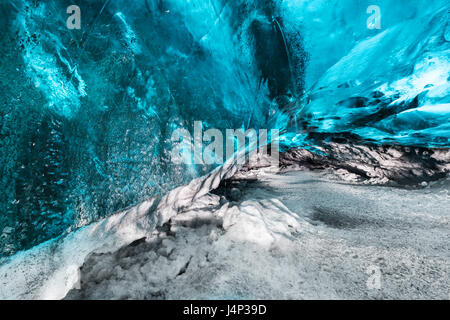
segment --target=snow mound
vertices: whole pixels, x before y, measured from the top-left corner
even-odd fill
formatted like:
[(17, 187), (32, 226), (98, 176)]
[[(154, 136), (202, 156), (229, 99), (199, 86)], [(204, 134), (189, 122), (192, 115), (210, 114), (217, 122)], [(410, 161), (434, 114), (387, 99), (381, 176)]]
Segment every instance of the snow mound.
[[(238, 181), (233, 178), (213, 192), (200, 197), (149, 235), (110, 253), (91, 254), (82, 266), (79, 285), (67, 294), (66, 299), (395, 299), (422, 298), (439, 299), (447, 298), (450, 281), (448, 274), (450, 266), (446, 247), (450, 222), (447, 210), (449, 204), (448, 185), (435, 185), (432, 189), (412, 190), (331, 183), (315, 173), (297, 172), (274, 174), (259, 169), (245, 173), (240, 172)], [(379, 270), (381, 275), (381, 288), (373, 290), (367, 284), (370, 270)], [(239, 190), (233, 201), (225, 198), (232, 193), (220, 188)]]
[[(200, 199), (195, 204), (173, 218), (163, 227), (153, 233), (150, 237), (141, 239), (112, 253), (90, 255), (81, 269), (80, 289), (74, 289), (68, 294), (67, 299), (174, 299), (181, 298), (198, 299), (243, 298), (247, 297), (244, 292), (266, 296), (273, 291), (273, 278), (278, 279), (277, 295), (282, 295), (292, 275), (289, 268), (284, 273), (277, 257), (292, 248), (300, 234), (310, 232), (310, 224), (288, 210), (277, 198), (258, 201), (244, 201), (237, 206), (228, 202), (223, 202), (219, 196), (209, 194)], [(256, 277), (254, 271), (256, 267), (260, 271)], [(256, 286), (261, 293), (253, 291)], [(245, 289), (240, 293), (240, 286)], [(268, 264), (268, 254), (271, 258)]]

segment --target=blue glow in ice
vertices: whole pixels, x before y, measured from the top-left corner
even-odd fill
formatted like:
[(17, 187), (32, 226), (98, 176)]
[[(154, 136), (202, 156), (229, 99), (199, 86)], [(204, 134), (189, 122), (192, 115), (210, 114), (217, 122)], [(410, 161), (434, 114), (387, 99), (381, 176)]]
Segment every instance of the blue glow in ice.
[[(36, 1), (19, 0), (0, 2), (0, 54), (9, 62), (0, 64), (1, 167), (0, 232), (5, 228), (6, 240), (0, 240), (0, 256), (36, 244), (155, 195), (162, 194), (212, 170), (213, 166), (173, 163), (171, 134), (180, 127), (192, 132), (194, 121), (201, 121), (205, 129), (279, 129), (281, 148), (304, 147), (320, 153), (312, 137), (316, 133), (327, 135), (346, 133), (372, 143), (449, 148), (450, 67), (449, 2), (441, 0), (400, 1), (396, 0), (287, 0), (279, 1), (241, 0), (87, 1), (82, 6), (82, 30), (68, 30), (64, 21), (68, 18), (64, 0)], [(375, 3), (381, 9), (381, 29), (369, 29), (367, 8)]]

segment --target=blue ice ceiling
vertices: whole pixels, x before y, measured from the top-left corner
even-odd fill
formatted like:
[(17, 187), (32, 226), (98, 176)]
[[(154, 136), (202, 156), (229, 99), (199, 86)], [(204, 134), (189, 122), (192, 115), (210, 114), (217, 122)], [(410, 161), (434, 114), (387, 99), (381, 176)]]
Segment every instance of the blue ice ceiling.
[[(310, 133), (345, 134), (364, 142), (440, 147), (449, 147), (450, 6), (447, 1), (355, 0), (235, 0), (80, 0), (75, 2), (63, 0), (25, 1), (0, 0), (0, 48), (3, 59), (0, 65), (1, 168), (0, 225), (0, 256), (10, 254), (64, 233), (150, 197), (167, 191), (209, 171), (210, 167), (176, 165), (170, 158), (172, 132), (181, 127), (192, 129), (194, 121), (201, 120), (205, 128), (278, 128), (283, 131), (282, 142), (286, 147), (315, 145)], [(73, 4), (81, 7), (81, 30), (68, 30), (66, 8)], [(381, 12), (380, 29), (369, 29), (367, 21), (371, 15), (366, 8), (377, 5)]]
[[(309, 54), (310, 60), (306, 72), (307, 91), (306, 102), (298, 109), (298, 117), (305, 121), (310, 130), (329, 133), (348, 132), (373, 142), (432, 147), (448, 147), (449, 142), (450, 84), (450, 5), (444, 1), (287, 1), (287, 12), (305, 12), (300, 19), (305, 40), (305, 49)], [(371, 4), (377, 4), (381, 13), (381, 30), (364, 28), (370, 14), (363, 14)], [(287, 26), (296, 24), (286, 22)], [(289, 18), (295, 20), (295, 15)]]

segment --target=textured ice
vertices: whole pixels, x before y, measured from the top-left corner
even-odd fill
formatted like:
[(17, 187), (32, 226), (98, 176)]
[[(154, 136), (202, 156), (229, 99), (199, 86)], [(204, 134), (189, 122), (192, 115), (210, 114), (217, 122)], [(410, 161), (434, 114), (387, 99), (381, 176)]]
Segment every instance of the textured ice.
[(445, 178), (450, 173), (450, 149), (438, 149), (416, 148), (397, 146), (348, 145), (343, 143), (330, 142), (324, 144), (320, 149), (322, 154), (304, 149), (295, 149), (281, 154), (280, 164), (282, 168), (292, 168), (319, 171), (337, 176), (339, 180), (369, 184), (386, 185), (416, 188)]
[[(419, 1), (397, 6), (391, 1), (384, 1), (381, 7), (383, 14), (383, 29), (375, 34), (360, 35), (353, 33), (352, 38), (347, 40), (341, 32), (349, 32), (356, 26), (352, 23), (362, 23), (357, 19), (342, 29), (334, 24), (319, 27), (319, 32), (324, 28), (330, 32), (335, 28), (339, 30), (337, 35), (330, 34), (343, 40), (344, 48), (349, 42), (350, 49), (331, 66), (318, 77), (307, 97), (308, 101), (299, 113), (299, 118), (308, 119), (308, 124), (320, 132), (347, 132), (373, 142), (419, 146), (448, 147), (449, 128), (450, 64), (450, 44), (445, 35), (449, 25), (449, 5), (432, 0), (424, 6), (425, 2)], [(327, 8), (317, 7), (315, 14), (327, 14), (331, 9), (334, 15), (337, 10), (356, 10), (361, 8), (352, 4), (352, 9), (338, 5), (339, 9), (327, 4)], [(310, 67), (318, 71), (320, 62), (314, 61)], [(393, 13), (397, 14), (397, 20), (390, 17)], [(331, 45), (342, 44), (329, 41)], [(401, 9), (404, 13), (399, 13), (396, 9)], [(336, 58), (334, 54), (325, 56)], [(350, 6), (351, 2), (342, 1)]]
[[(75, 230), (152, 197), (161, 196), (213, 170), (213, 166), (177, 165), (171, 159), (171, 134), (180, 127), (192, 128), (193, 121), (201, 120), (205, 129), (270, 128), (281, 129), (281, 148), (301, 147), (320, 155), (325, 151), (331, 162), (345, 157), (341, 153), (353, 149), (356, 140), (363, 159), (370, 159), (371, 148), (359, 148), (366, 143), (421, 147), (449, 148), (449, 114), (450, 30), (448, 1), (432, 0), (406, 1), (378, 0), (382, 15), (380, 31), (367, 29), (367, 8), (373, 1), (329, 0), (266, 0), (116, 1), (90, 0), (82, 2), (82, 30), (68, 30), (65, 24), (68, 1), (52, 0), (40, 1), (4, 0), (0, 3), (0, 52), (3, 58), (0, 66), (1, 168), (0, 193), (0, 256), (4, 257), (54, 238), (70, 234)], [(419, 170), (416, 161), (411, 168), (420, 172), (412, 176), (427, 180), (442, 173), (441, 167)], [(349, 147), (329, 148), (327, 144), (334, 137), (345, 137)], [(384, 176), (371, 167), (376, 181), (399, 177), (383, 172)], [(409, 163), (401, 165), (402, 159), (393, 161), (408, 178)], [(169, 202), (190, 202), (189, 197), (178, 198), (176, 191)]]
[[(235, 299), (385, 298), (446, 298), (448, 283), (448, 226), (450, 222), (447, 209), (450, 204), (447, 179), (426, 184), (426, 188), (414, 190), (345, 184), (328, 180), (330, 175), (297, 172), (301, 157), (283, 155), (282, 163), (292, 162), (281, 175), (276, 167), (267, 167), (265, 163), (238, 171), (239, 167), (231, 162), (202, 178), (176, 189), (160, 200), (156, 198), (73, 232), (69, 236), (43, 244), (9, 258), (0, 268), (0, 298), (69, 299), (192, 299), (230, 298)], [(356, 166), (365, 162), (364, 154), (371, 154), (373, 167), (379, 160), (382, 167), (391, 161), (408, 156), (395, 149), (390, 150), (391, 159), (377, 157), (377, 150), (363, 150), (359, 153), (341, 151), (342, 156), (355, 155), (348, 162)], [(382, 266), (386, 284), (383, 291), (368, 291), (365, 285), (367, 268), (374, 264)], [(435, 152), (436, 165), (448, 156), (448, 151)], [(309, 158), (304, 163), (324, 165), (320, 160)], [(367, 174), (384, 173), (373, 169), (367, 164)], [(338, 176), (347, 177), (336, 168)]]
[[(258, 1), (229, 3), (221, 1), (157, 1), (86, 1), (82, 7), (83, 29), (69, 31), (65, 25), (67, 4), (58, 0), (38, 1), (1, 1), (2, 26), (1, 51), (8, 63), (1, 65), (2, 97), (2, 135), (1, 154), (2, 180), (1, 211), (7, 213), (0, 217), (0, 228), (9, 227), (14, 229), (13, 237), (4, 232), (5, 240), (0, 242), (2, 255), (8, 255), (89, 223), (152, 196), (167, 194), (171, 190), (211, 171), (211, 166), (178, 165), (171, 161), (171, 134), (180, 127), (191, 130), (194, 119), (202, 121), (204, 128), (268, 128), (286, 125), (288, 117), (283, 115), (272, 99), (279, 94), (286, 93), (289, 80), (277, 70), (285, 66), (282, 58), (275, 69), (266, 63), (285, 53), (285, 47), (278, 48), (279, 31), (273, 31), (269, 13), (259, 14), (266, 7)], [(264, 53), (267, 46), (273, 46), (272, 53)], [(254, 44), (256, 31), (259, 40)]]
[(186, 207), (191, 206), (195, 203), (203, 205), (208, 202), (207, 194), (212, 190), (218, 188), (221, 181), (232, 177), (238, 168), (235, 161), (230, 161), (207, 176), (193, 180), (188, 185), (177, 188), (161, 198), (152, 198), (136, 206), (115, 214), (99, 222), (94, 223), (79, 229), (66, 236), (51, 240), (41, 244), (29, 250), (21, 252), (5, 260), (0, 266), (0, 299), (62, 299), (70, 289), (76, 287), (79, 282), (79, 269), (88, 255), (93, 252), (102, 253), (114, 251), (125, 245), (143, 237), (149, 237), (153, 232), (166, 223)]
[[(227, 181), (242, 190), (242, 196), (231, 202), (216, 193), (204, 195), (191, 205), (184, 208), (155, 232), (113, 252), (102, 254), (92, 253), (82, 265), (79, 284), (65, 298), (70, 299), (410, 299), (447, 299), (449, 280), (448, 242), (450, 217), (446, 209), (449, 205), (448, 182), (435, 184), (428, 190), (408, 190), (351, 185), (331, 182), (316, 174), (295, 171), (276, 175), (259, 170), (241, 174), (239, 180)], [(367, 290), (368, 269), (374, 265), (383, 269), (382, 290)]]

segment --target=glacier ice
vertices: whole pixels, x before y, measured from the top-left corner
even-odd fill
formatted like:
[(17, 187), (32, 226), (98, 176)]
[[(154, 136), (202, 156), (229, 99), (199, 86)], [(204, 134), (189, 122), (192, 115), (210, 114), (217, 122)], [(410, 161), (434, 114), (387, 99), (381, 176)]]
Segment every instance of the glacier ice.
[[(207, 206), (212, 204), (209, 198), (209, 192), (219, 187), (221, 181), (231, 178), (237, 171), (239, 167), (236, 160), (230, 160), (222, 166), (214, 170), (209, 174), (193, 180), (187, 185), (176, 188), (163, 197), (155, 197), (101, 220), (78, 229), (65, 236), (49, 240), (36, 246), (29, 250), (22, 251), (11, 257), (6, 258), (0, 266), (0, 299), (47, 299), (51, 300), (64, 298), (68, 291), (77, 286), (80, 280), (79, 268), (83, 263), (87, 256), (93, 252), (98, 254), (116, 251), (121, 247), (141, 238), (150, 237), (155, 231), (173, 218), (186, 207)], [(191, 203), (196, 200), (195, 205)]]
[(57, 0), (35, 1), (0, 0), (0, 52), (3, 58), (0, 67), (0, 151), (1, 187), (0, 204), (0, 256), (4, 257), (73, 231), (151, 197), (166, 195), (172, 190), (210, 172), (214, 166), (179, 165), (170, 160), (171, 134), (180, 127), (191, 128), (194, 121), (201, 120), (205, 128), (281, 129), (280, 143), (283, 150), (298, 146), (318, 154), (337, 151), (323, 144), (336, 137), (345, 137), (350, 146), (356, 142), (427, 148), (449, 148), (449, 112), (450, 40), (449, 5), (447, 1), (433, 0), (403, 1), (377, 0), (381, 13), (381, 30), (367, 29), (367, 8), (373, 1), (325, 0), (213, 0), (115, 1), (85, 0), (82, 6), (82, 30), (68, 30), (65, 26), (67, 2)]
[(370, 38), (362, 40), (334, 65), (326, 71), (314, 85), (308, 97), (309, 101), (299, 113), (302, 119), (308, 119), (308, 124), (315, 127), (322, 132), (350, 132), (366, 140), (370, 140), (380, 144), (385, 143), (432, 147), (447, 147), (449, 134), (448, 101), (450, 89), (448, 78), (450, 74), (450, 45), (443, 35), (449, 20), (448, 6), (444, 6), (438, 10), (421, 12), (414, 18), (399, 23)]
[[(218, 170), (213, 174), (197, 180), (187, 187), (183, 187), (158, 204), (149, 202), (76, 231), (66, 238), (41, 245), (10, 259), (9, 263), (0, 266), (0, 297), (52, 299), (58, 298), (77, 299), (321, 299), (358, 299), (445, 298), (447, 294), (449, 261), (445, 257), (446, 247), (442, 239), (448, 236), (450, 220), (445, 208), (449, 204), (448, 186), (439, 182), (426, 191), (333, 183), (318, 174), (297, 171), (275, 174), (269, 170), (257, 171), (259, 181), (253, 182), (255, 172), (240, 172), (236, 180), (230, 179), (228, 183), (245, 184), (243, 195), (235, 201), (224, 201), (220, 195), (208, 191), (217, 188), (217, 183), (233, 174), (222, 176), (225, 171)], [(383, 264), (386, 287), (381, 291), (366, 291), (366, 267), (374, 262)], [(174, 203), (184, 197), (185, 201)], [(149, 210), (156, 214), (148, 215)], [(433, 236), (428, 232), (431, 227)]]
[[(10, 254), (89, 223), (125, 207), (170, 190), (210, 171), (212, 167), (175, 165), (170, 159), (171, 133), (179, 127), (189, 128), (194, 120), (202, 120), (204, 128), (263, 128), (283, 125), (286, 119), (272, 99), (291, 90), (285, 76), (266, 62), (275, 56), (282, 56), (277, 66), (285, 68), (286, 48), (274, 45), (279, 40), (280, 28), (275, 30), (264, 5), (256, 1), (250, 7), (244, 0), (233, 4), (220, 1), (164, 1), (158, 5), (145, 1), (137, 1), (130, 5), (129, 1), (86, 1), (82, 11), (85, 28), (80, 30), (68, 30), (63, 22), (67, 12), (63, 2), (50, 0), (41, 2), (29, 1), (2, 1), (5, 29), (2, 33), (2, 51), (8, 58), (9, 64), (2, 64), (2, 74), (11, 74), (12, 82), (2, 76), (3, 102), (2, 152), (3, 186), (5, 190), (1, 202), (3, 214), (0, 225), (15, 228), (14, 236), (1, 243), (3, 254)], [(273, 51), (268, 54), (262, 49), (273, 44)], [(255, 54), (262, 56), (259, 60), (254, 59)]]

